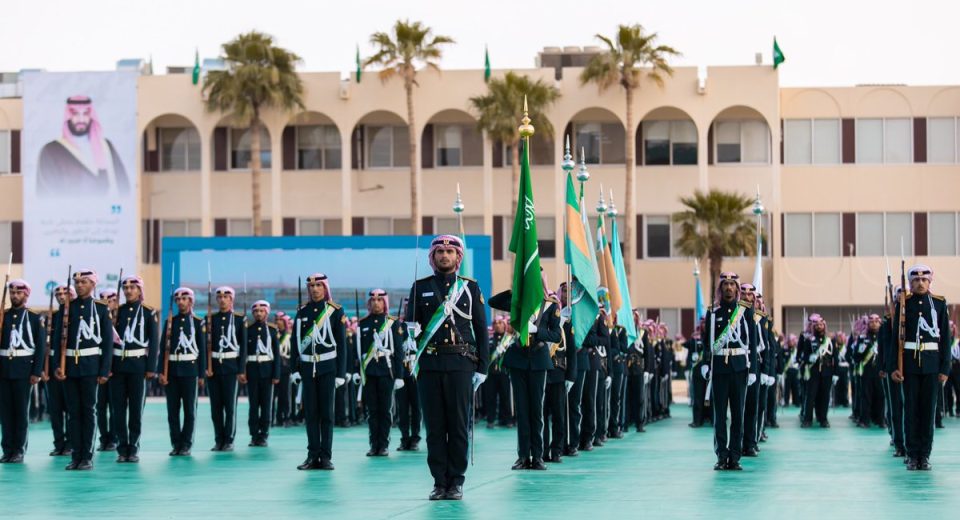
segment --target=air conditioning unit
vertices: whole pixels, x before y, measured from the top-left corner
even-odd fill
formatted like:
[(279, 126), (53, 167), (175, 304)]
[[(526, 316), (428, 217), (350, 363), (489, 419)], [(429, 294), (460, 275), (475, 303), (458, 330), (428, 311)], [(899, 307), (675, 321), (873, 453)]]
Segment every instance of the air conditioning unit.
[(345, 100), (349, 100), (350, 96), (350, 83), (351, 83), (349, 78), (341, 80), (339, 87), (339, 95), (340, 99)]

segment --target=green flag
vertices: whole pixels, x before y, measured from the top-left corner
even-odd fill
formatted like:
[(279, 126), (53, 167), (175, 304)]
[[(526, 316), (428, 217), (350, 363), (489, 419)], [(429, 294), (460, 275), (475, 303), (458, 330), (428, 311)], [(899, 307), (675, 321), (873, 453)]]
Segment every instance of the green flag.
[(569, 172), (567, 177), (566, 198), (565, 264), (569, 265), (572, 277), (572, 287), (568, 287), (567, 296), (567, 303), (571, 308), (571, 323), (575, 346), (580, 347), (596, 319), (599, 309), (597, 298), (598, 275), (592, 255), (591, 241), (587, 236), (587, 231), (581, 211), (581, 206), (571, 174)]
[(776, 70), (779, 66), (779, 65), (785, 61), (785, 57), (779, 46), (775, 36), (773, 46), (773, 68)]
[(518, 334), (521, 345), (526, 346), (529, 336), (528, 327), (530, 318), (539, 310), (544, 298), (544, 289), (542, 281), (538, 245), (535, 211), (533, 197), (529, 159), (529, 137), (521, 139), (520, 179), (517, 207), (509, 251), (515, 254), (515, 258), (511, 300), (511, 324)]
[(491, 69), (488, 49), (485, 46), (485, 59), (484, 78), (485, 83), (490, 79), (491, 75)]
[(622, 304), (616, 313), (618, 320), (618, 324), (626, 328), (628, 338), (628, 342), (631, 346), (638, 339), (638, 333), (633, 318), (632, 305), (622, 252), (620, 245), (618, 229), (616, 218), (611, 218), (611, 256), (617, 282), (620, 289), (620, 296)]
[(198, 50), (195, 50), (195, 63), (192, 72), (192, 84), (197, 85), (199, 81), (201, 72)]
[(359, 49), (359, 47), (357, 44), (356, 53), (356, 63), (355, 80), (358, 85), (361, 81), (362, 73), (362, 66)]

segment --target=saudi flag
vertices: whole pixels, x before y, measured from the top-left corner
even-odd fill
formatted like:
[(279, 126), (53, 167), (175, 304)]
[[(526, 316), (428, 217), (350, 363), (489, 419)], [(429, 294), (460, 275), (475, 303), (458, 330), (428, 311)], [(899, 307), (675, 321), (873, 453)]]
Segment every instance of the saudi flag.
[(775, 36), (773, 46), (773, 67), (775, 70), (785, 61), (785, 57), (779, 46)]
[(518, 199), (512, 236), (509, 246), (509, 251), (515, 254), (515, 258), (511, 300), (511, 312), (510, 323), (518, 334), (521, 345), (526, 346), (529, 334), (528, 327), (530, 318), (539, 311), (544, 298), (544, 289), (541, 276), (540, 260), (538, 248), (537, 233), (529, 160), (529, 137), (521, 140), (520, 179)]
[(629, 286), (625, 270), (625, 266), (619, 239), (618, 229), (616, 220), (614, 217), (611, 221), (611, 250), (612, 262), (615, 273), (617, 284), (620, 290), (621, 306), (616, 312), (619, 325), (624, 326), (627, 332), (628, 338), (628, 343), (632, 346), (638, 337), (638, 333), (633, 319), (632, 306), (629, 290)]
[(355, 80), (358, 85), (361, 81), (362, 73), (362, 67), (359, 49), (359, 47), (357, 44), (356, 53), (356, 63)]
[(486, 82), (490, 80), (491, 74), (491, 70), (489, 54), (488, 50), (485, 46), (485, 57), (484, 80)]
[(192, 72), (192, 84), (197, 85), (200, 79), (201, 69), (199, 59), (199, 55), (198, 50), (195, 50), (195, 63)]
[(565, 263), (570, 266), (571, 273), (573, 278), (572, 287), (568, 287), (567, 302), (571, 309), (571, 322), (575, 345), (578, 349), (582, 344), (596, 319), (599, 309), (596, 290), (599, 285), (597, 272), (581, 208), (571, 174), (569, 172), (567, 177), (566, 198)]

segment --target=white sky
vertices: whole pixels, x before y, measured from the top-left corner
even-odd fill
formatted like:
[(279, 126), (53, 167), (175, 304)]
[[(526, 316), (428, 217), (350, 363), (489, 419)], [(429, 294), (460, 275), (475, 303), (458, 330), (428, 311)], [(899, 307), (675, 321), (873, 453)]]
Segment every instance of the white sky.
[(279, 44), (303, 56), (302, 71), (353, 70), (356, 44), (364, 56), (373, 52), (367, 41), (372, 31), (387, 30), (398, 17), (420, 20), (458, 42), (447, 49), (441, 66), (450, 69), (482, 68), (484, 44), (489, 46), (493, 68), (531, 68), (536, 54), (544, 46), (595, 45), (595, 33), (612, 34), (618, 23), (640, 23), (659, 34), (662, 43), (674, 46), (685, 55), (673, 63), (678, 66), (753, 64), (755, 52), (761, 52), (769, 64), (774, 34), (788, 60), (780, 69), (782, 86), (841, 86), (863, 83), (960, 84), (960, 69), (955, 51), (960, 48), (960, 0), (658, 0), (526, 0), (444, 0), (98, 0), (5, 0), (0, 19), (0, 72), (39, 67), (48, 70), (112, 70), (120, 58), (153, 58), (156, 73), (162, 73), (167, 65), (192, 65), (195, 47), (202, 58), (217, 56), (220, 44), (244, 30), (259, 29), (275, 36)]

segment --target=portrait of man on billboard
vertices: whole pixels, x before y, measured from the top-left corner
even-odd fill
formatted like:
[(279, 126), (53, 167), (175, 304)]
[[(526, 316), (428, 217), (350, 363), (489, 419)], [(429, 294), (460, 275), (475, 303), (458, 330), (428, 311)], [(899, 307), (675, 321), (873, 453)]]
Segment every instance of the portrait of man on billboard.
[(43, 197), (66, 195), (100, 195), (107, 196), (126, 195), (130, 190), (130, 183), (123, 163), (113, 144), (104, 137), (104, 133), (90, 97), (79, 95), (67, 98), (64, 114), (61, 137), (44, 145), (39, 156), (37, 179), (37, 195)]

